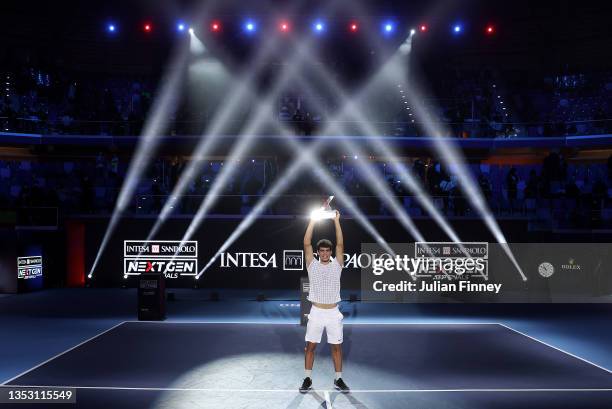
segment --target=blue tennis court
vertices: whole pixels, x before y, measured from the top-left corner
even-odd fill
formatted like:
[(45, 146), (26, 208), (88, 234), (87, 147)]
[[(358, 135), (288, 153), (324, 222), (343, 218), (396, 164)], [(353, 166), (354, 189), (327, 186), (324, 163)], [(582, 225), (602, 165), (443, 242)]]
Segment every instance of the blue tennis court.
[(68, 386), (77, 388), (77, 407), (127, 407), (171, 408), (194, 407), (253, 408), (487, 408), (492, 406), (506, 408), (523, 406), (533, 408), (609, 408), (612, 404), (612, 375), (608, 370), (497, 323), (431, 324), (345, 324), (344, 372), (352, 393), (339, 395), (332, 387), (333, 369), (327, 344), (319, 345), (313, 373), (313, 390), (305, 395), (297, 392), (303, 368), (303, 328), (293, 324), (124, 322), (10, 380), (7, 385), (36, 386)]

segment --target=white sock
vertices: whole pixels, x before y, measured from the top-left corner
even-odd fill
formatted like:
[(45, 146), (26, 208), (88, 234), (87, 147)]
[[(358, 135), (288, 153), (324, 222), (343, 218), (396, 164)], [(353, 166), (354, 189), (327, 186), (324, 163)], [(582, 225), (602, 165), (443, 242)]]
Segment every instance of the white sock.
[(335, 372), (335, 380), (337, 380), (342, 377), (342, 372)]
[(312, 370), (305, 369), (305, 377), (311, 377)]

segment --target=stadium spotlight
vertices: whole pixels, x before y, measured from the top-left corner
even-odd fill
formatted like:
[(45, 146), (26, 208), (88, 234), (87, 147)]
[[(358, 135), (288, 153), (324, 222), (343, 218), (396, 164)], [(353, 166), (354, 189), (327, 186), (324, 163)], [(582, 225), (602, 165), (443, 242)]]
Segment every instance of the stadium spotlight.
[(413, 27), (410, 31), (410, 35), (412, 36), (416, 34), (416, 31)]
[(184, 32), (186, 27), (184, 23), (180, 22), (178, 23), (177, 24), (177, 31), (182, 32)]
[(387, 35), (391, 35), (395, 30), (395, 25), (393, 22), (389, 21), (385, 22), (384, 21), (382, 28), (383, 34)]
[(108, 32), (112, 33), (116, 32), (116, 27), (115, 25), (111, 23), (112, 24), (108, 24), (107, 29)]
[(453, 26), (453, 30), (452, 30), (454, 34), (460, 34), (463, 30), (463, 28), (461, 24), (456, 24)]
[(319, 20), (318, 20), (313, 24), (313, 28), (315, 32), (320, 33), (324, 31), (325, 30), (325, 26), (323, 22)]
[(189, 34), (193, 35), (194, 33), (194, 29), (190, 27), (188, 30)]
[(284, 20), (279, 23), (279, 30), (284, 33), (289, 32), (290, 30), (290, 23)]
[(247, 20), (244, 24), (244, 28), (247, 33), (252, 33), (256, 31), (256, 26), (255, 22), (251, 20)]

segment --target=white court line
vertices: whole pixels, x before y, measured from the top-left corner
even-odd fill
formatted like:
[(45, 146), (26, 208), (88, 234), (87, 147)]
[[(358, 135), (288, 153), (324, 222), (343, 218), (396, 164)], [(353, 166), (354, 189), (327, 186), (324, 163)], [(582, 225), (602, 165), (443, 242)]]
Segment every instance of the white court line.
[[(525, 334), (501, 323), (465, 322), (425, 322), (423, 323), (371, 323), (351, 324), (352, 325), (498, 325), (580, 360), (590, 364), (611, 374), (611, 371), (592, 362)], [(350, 390), (354, 393), (419, 392), (509, 392), (516, 391), (520, 392), (539, 391), (612, 391), (612, 389), (438, 389), (416, 390), (399, 390)], [(158, 321), (123, 321), (108, 329), (62, 352), (31, 368), (3, 382), (0, 387), (13, 387), (5, 384), (28, 373), (61, 356), (110, 331), (126, 323), (165, 324), (175, 323), (180, 324), (226, 324), (226, 322), (180, 322)], [(72, 388), (85, 389), (151, 390), (185, 391), (236, 392), (296, 392), (293, 389), (289, 390), (241, 389), (200, 389), (178, 388), (138, 388), (116, 387), (94, 387), (68, 386)], [(299, 325), (296, 323), (287, 324), (283, 323), (274, 323), (284, 325)], [(236, 323), (249, 324), (249, 322), (238, 322)], [(28, 386), (31, 387), (43, 387), (41, 386)]]
[[(345, 322), (344, 325), (430, 325), (498, 325), (524, 336), (549, 347), (590, 364), (611, 374), (612, 371), (604, 367), (554, 346), (528, 335), (499, 322), (446, 322), (441, 322), (369, 322), (355, 323)], [(248, 324), (271, 325), (299, 325), (299, 323), (285, 322), (264, 322), (258, 321), (254, 322), (242, 321), (225, 321), (221, 322), (207, 321), (179, 321), (175, 322), (171, 321), (125, 321), (131, 323), (140, 323), (165, 324)]]
[(63, 355), (104, 334), (118, 327), (127, 321), (123, 321), (104, 331), (62, 352), (29, 369), (3, 382), (0, 386), (3, 386), (17, 378), (18, 378), (36, 369), (57, 358)]
[[(128, 320), (122, 322), (74, 346), (17, 375), (1, 383), (0, 386), (4, 385), (32, 371), (57, 358), (102, 335), (126, 323), (153, 324), (241, 324), (282, 325), (299, 325), (299, 323), (269, 322), (228, 321), (219, 322), (213, 321), (179, 321), (175, 322), (171, 321), (148, 321)], [(360, 323), (346, 324), (349, 325), (419, 325), (423, 324), (438, 325), (448, 325), (452, 324), (457, 325), (471, 325), (475, 324), (484, 325), (497, 325), (498, 323), (443, 323), (437, 323), (429, 322), (427, 323)]]
[[(0, 388), (68, 388), (90, 390), (116, 390), (139, 391), (170, 391), (193, 392), (230, 393), (300, 393), (298, 388), (290, 389), (230, 389), (208, 388), (189, 388), (167, 387), (125, 387), (103, 386), (78, 386), (56, 385), (0, 385)], [(468, 388), (464, 389), (395, 389), (383, 390), (353, 389), (348, 393), (376, 393), (380, 394), (387, 393), (444, 393), (481, 392), (586, 392), (612, 392), (612, 388), (504, 388)], [(318, 393), (323, 392), (326, 396), (326, 401), (329, 397), (329, 393), (346, 394), (335, 390), (314, 389), (306, 393)]]
[[(269, 325), (285, 325), (300, 326), (299, 322), (279, 322), (257, 321), (173, 321), (169, 320), (163, 321), (147, 321), (129, 320), (123, 322), (128, 323), (151, 324), (246, 324)], [(497, 322), (449, 322), (444, 321), (440, 322), (358, 322), (354, 323), (348, 322), (344, 322), (344, 325), (373, 325), (371, 326), (380, 325), (503, 325)]]
[(572, 357), (580, 360), (584, 362), (592, 365), (607, 372), (608, 373), (612, 373), (609, 369), (596, 364), (586, 359), (571, 353), (549, 344), (536, 338), (519, 331), (504, 324), (499, 323), (500, 326), (507, 328), (507, 329), (526, 337), (532, 340), (540, 343)]
[(324, 396), (326, 405), (326, 409), (333, 409), (332, 406), (330, 397), (329, 392), (330, 391), (325, 390), (324, 392)]

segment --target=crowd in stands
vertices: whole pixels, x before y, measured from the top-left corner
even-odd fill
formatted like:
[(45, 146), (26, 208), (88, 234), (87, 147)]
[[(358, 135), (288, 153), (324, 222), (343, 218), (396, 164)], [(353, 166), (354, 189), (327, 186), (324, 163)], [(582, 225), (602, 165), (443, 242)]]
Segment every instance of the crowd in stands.
[[(569, 163), (558, 152), (551, 152), (541, 164), (517, 165), (469, 164), (469, 169), (494, 214), (501, 216), (544, 218), (549, 217), (560, 223), (576, 225), (605, 217), (612, 189), (612, 155), (607, 163), (589, 164)], [(98, 153), (95, 158), (87, 157), (66, 159), (60, 158), (0, 160), (0, 208), (57, 207), (62, 214), (107, 214), (113, 211), (119, 190), (126, 174), (128, 164), (114, 153), (106, 154)], [(328, 160), (327, 169), (335, 180), (354, 198), (361, 209), (368, 215), (392, 215), (390, 211), (368, 185), (357, 161), (366, 161), (366, 166), (373, 167), (405, 210), (412, 216), (426, 216), (417, 200), (402, 181), (398, 165), (366, 159), (342, 157)], [(247, 214), (274, 183), (286, 165), (271, 159), (247, 159), (234, 164), (239, 167), (220, 192), (220, 199), (211, 213), (230, 214)], [(462, 191), (458, 177), (453, 171), (431, 158), (416, 158), (410, 162), (402, 163), (420, 183), (442, 213), (448, 216), (477, 216)], [(137, 214), (157, 215), (170, 196), (187, 164), (182, 157), (158, 158), (151, 165), (135, 191), (128, 211)], [(307, 175), (296, 179), (284, 193), (266, 211), (271, 214), (305, 214), (305, 207), (333, 192), (323, 183), (316, 183), (316, 178)], [(184, 197), (173, 211), (178, 214), (194, 214), (226, 163), (216, 160), (202, 163), (200, 171), (190, 183)]]
[[(448, 136), (471, 137), (558, 136), (612, 133), (612, 73), (589, 73), (557, 74), (526, 80), (524, 73), (471, 70), (448, 69), (435, 75), (435, 81), (431, 81), (432, 97), (422, 101), (434, 120), (444, 124), (440, 127)], [(5, 91), (0, 96), (0, 131), (52, 134), (111, 135), (139, 135), (151, 104), (156, 80), (144, 77), (102, 77), (58, 70), (29, 67), (2, 73)], [(419, 124), (423, 121), (407, 101), (402, 88), (368, 104), (379, 108), (367, 118), (381, 134), (399, 136), (422, 136), (425, 132)], [(319, 100), (313, 101), (299, 93), (287, 91), (279, 97), (277, 117), (300, 135), (311, 135), (322, 129), (333, 112), (326, 101)], [(180, 110), (174, 116), (169, 134), (192, 134), (200, 131), (209, 119), (206, 114), (191, 116)], [(344, 123), (347, 134), (356, 135), (364, 131), (350, 121)]]
[[(612, 133), (612, 73), (557, 73), (542, 77), (525, 79), (523, 73), (446, 69), (431, 81), (432, 98), (422, 102), (447, 135), (462, 138), (484, 137), (561, 136)], [(50, 68), (31, 67), (2, 71), (3, 91), (0, 95), (0, 132), (94, 135), (139, 135), (152, 103), (157, 82), (151, 77), (127, 76), (103, 77)], [(490, 207), (498, 215), (546, 217), (575, 224), (605, 216), (612, 185), (612, 162), (591, 164), (568, 162), (560, 153), (552, 152), (542, 163), (514, 165), (470, 164), (470, 169)], [(112, 213), (130, 159), (111, 151), (91, 156), (36, 156), (0, 160), (0, 208), (57, 207), (62, 214)], [(221, 193), (222, 197), (212, 213), (246, 214), (288, 166), (273, 159), (244, 159)], [(436, 206), (448, 216), (471, 216), (473, 212), (454, 172), (432, 158), (415, 158), (406, 164), (432, 197)], [(187, 162), (179, 156), (159, 158), (153, 162), (138, 185), (129, 212), (154, 215), (160, 211), (175, 187)], [(400, 85), (393, 93), (387, 93), (367, 112), (381, 134), (399, 136), (423, 136), (421, 119)], [(314, 101), (296, 92), (287, 92), (279, 97), (276, 118), (299, 135), (313, 135), (325, 128), (332, 106), (322, 99)], [(356, 163), (357, 159), (341, 157), (327, 162), (328, 170), (368, 215), (390, 215), (390, 211), (368, 186)], [(280, 199), (274, 201), (268, 212), (275, 214), (303, 214), (305, 202), (333, 193), (306, 177), (297, 179)], [(190, 184), (175, 212), (193, 215), (225, 164), (221, 159), (200, 164), (200, 171)], [(425, 213), (401, 179), (401, 173), (394, 164), (368, 160), (409, 214), (419, 216)], [(180, 108), (169, 134), (192, 134), (194, 129), (181, 123), (185, 119)], [(361, 131), (355, 124), (342, 123), (347, 135), (358, 135)]]
[(71, 73), (60, 70), (49, 70), (34, 68), (25, 68), (2, 73), (3, 91), (0, 98), (0, 131), (11, 132), (26, 132), (52, 134), (113, 135), (134, 135), (139, 133), (151, 103), (153, 86), (150, 79), (139, 77), (130, 78), (125, 76), (104, 78), (81, 73)]
[[(71, 159), (47, 157), (41, 160), (35, 157), (16, 160), (0, 160), (0, 208), (47, 207), (58, 207), (66, 214), (87, 214), (112, 212), (120, 189), (127, 173), (128, 161), (122, 161), (116, 153), (106, 154), (100, 152), (94, 157), (71, 157)], [(177, 157), (159, 158), (152, 163), (138, 185), (130, 211), (137, 213), (159, 212), (163, 204), (171, 193), (184, 169), (185, 162)], [(275, 170), (268, 160), (251, 159), (238, 164), (238, 169), (222, 191), (222, 195), (241, 197), (241, 195), (256, 195), (262, 191), (267, 180), (274, 176)], [(180, 212), (194, 213), (202, 198), (208, 191), (225, 162), (217, 160), (203, 163), (200, 171), (189, 185), (185, 194), (191, 199), (184, 201)], [(240, 214), (240, 206), (236, 209), (225, 209)]]

